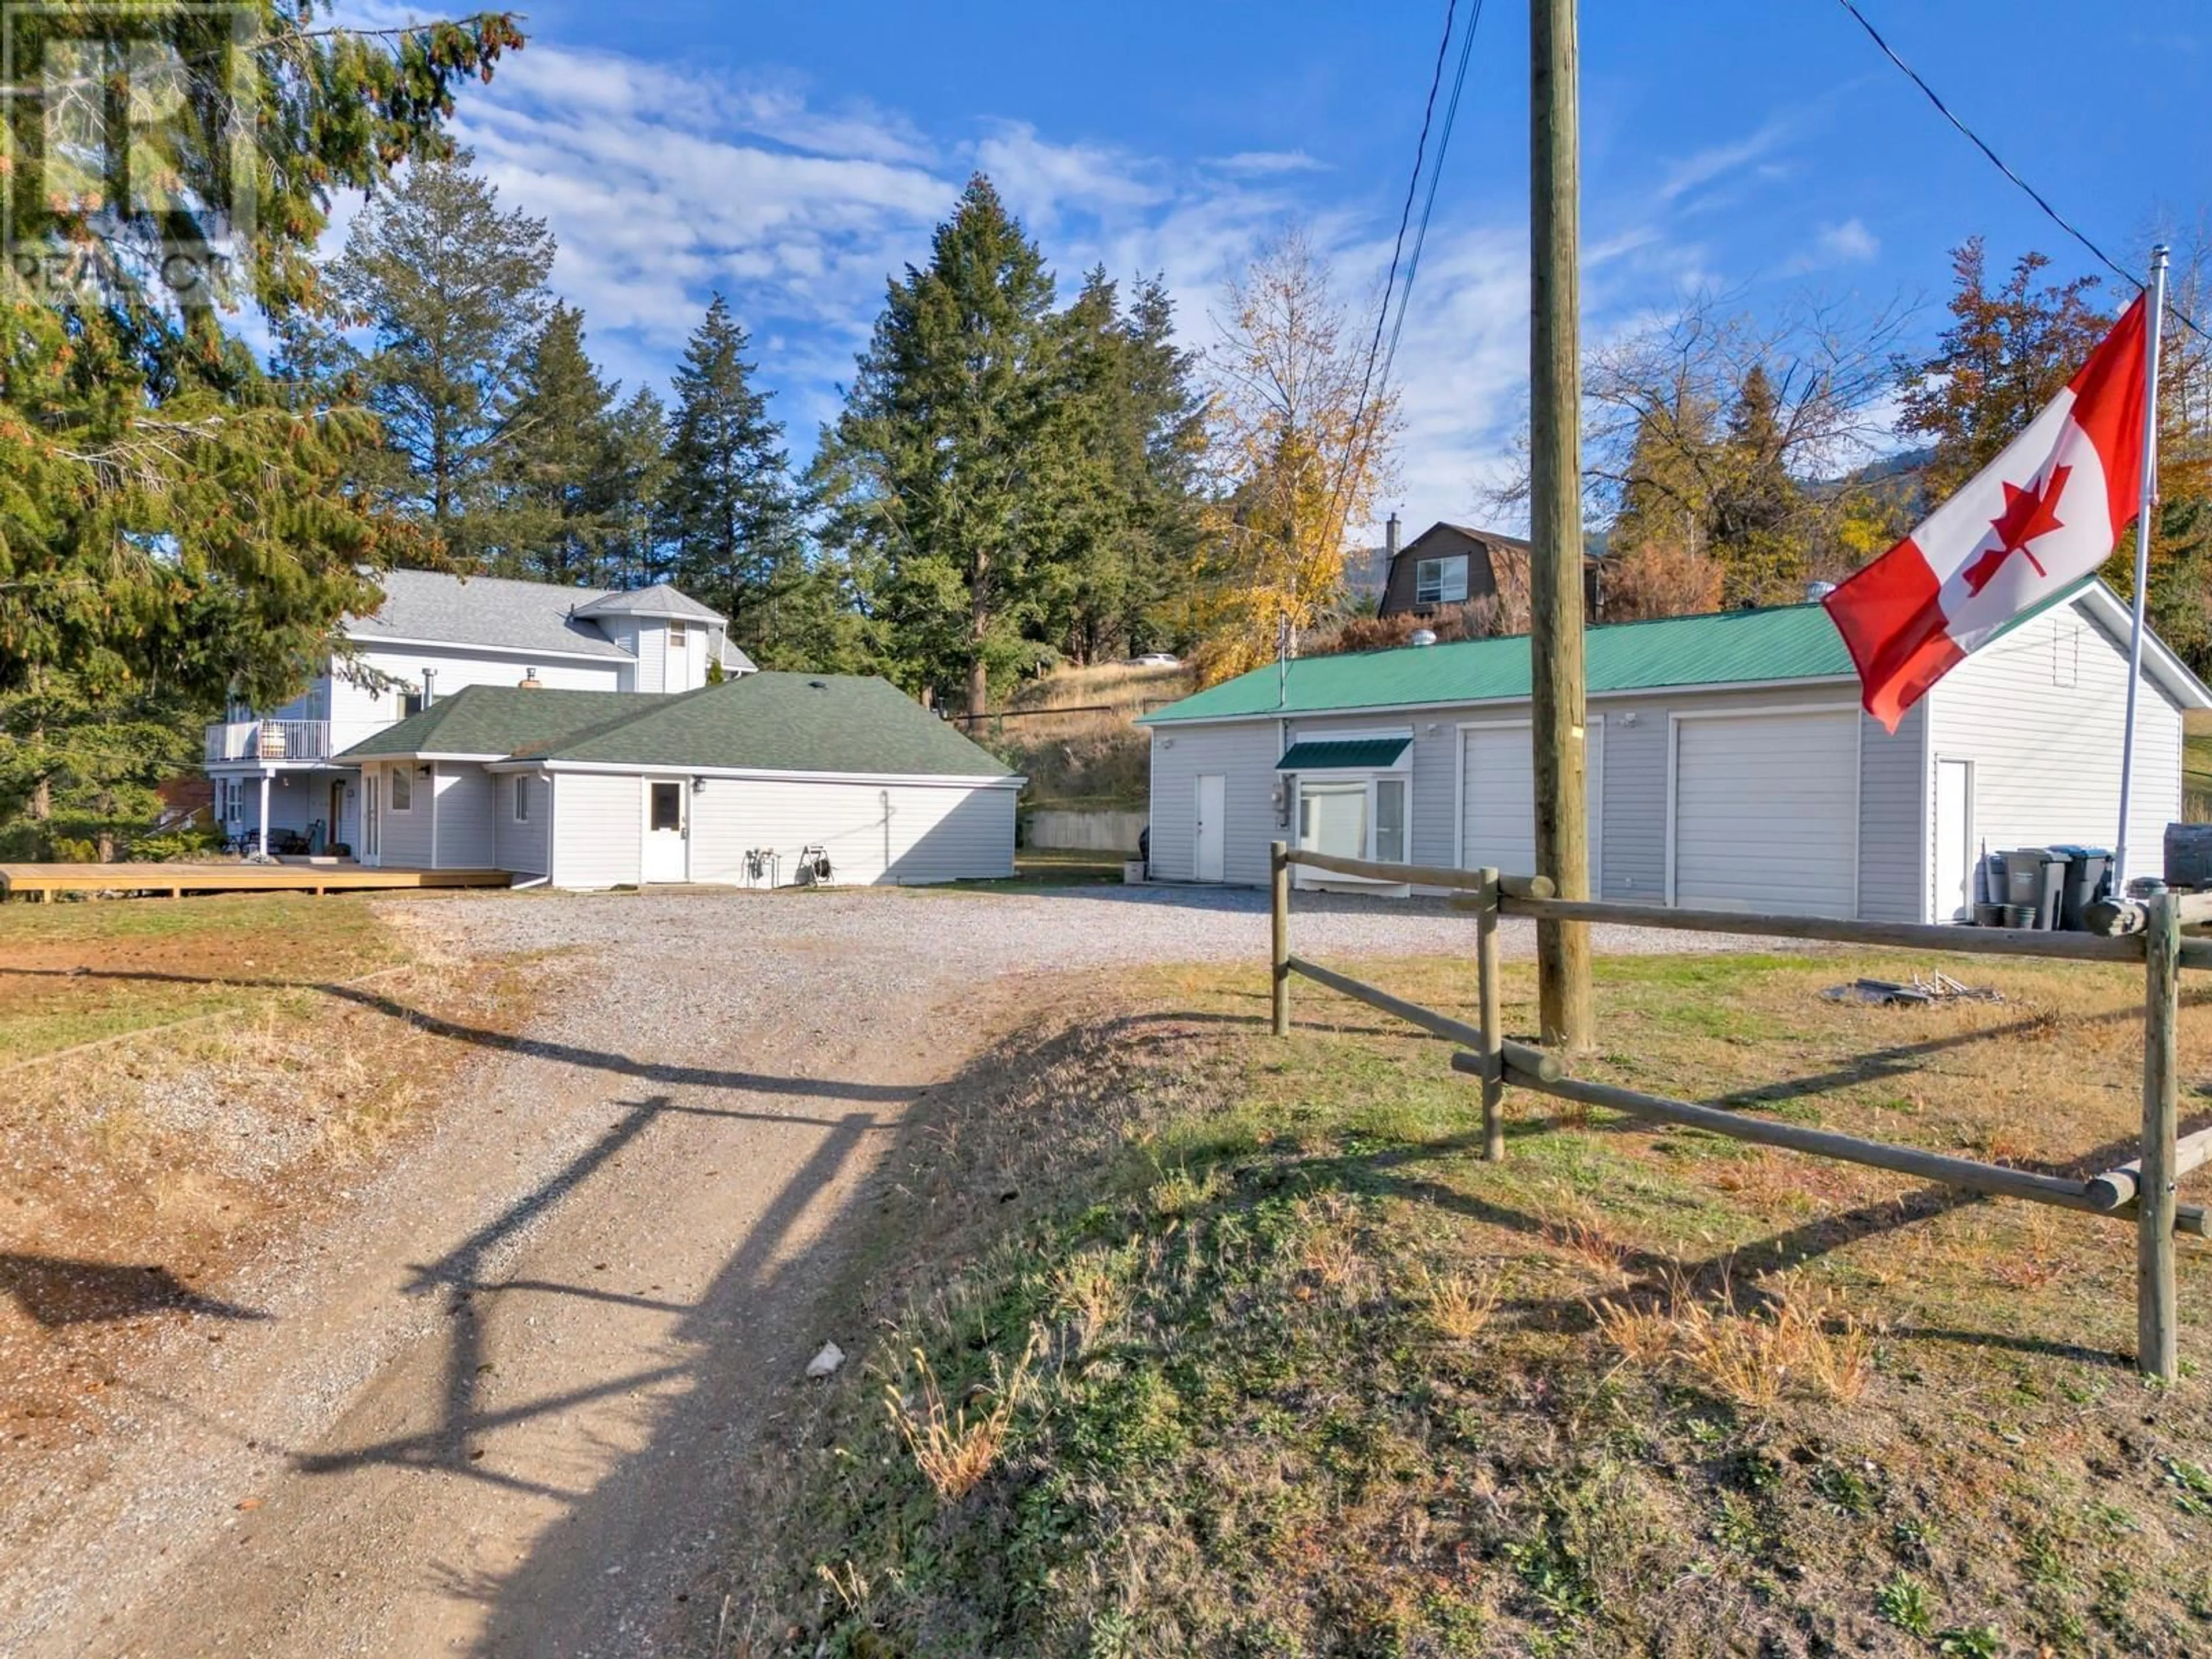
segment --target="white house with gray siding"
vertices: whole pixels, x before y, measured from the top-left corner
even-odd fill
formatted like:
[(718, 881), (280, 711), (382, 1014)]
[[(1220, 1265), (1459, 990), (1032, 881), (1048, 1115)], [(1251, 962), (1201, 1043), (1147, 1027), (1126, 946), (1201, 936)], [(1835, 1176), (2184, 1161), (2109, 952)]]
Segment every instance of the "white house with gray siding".
[[(397, 569), (381, 575), (382, 601), (373, 613), (343, 620), (339, 650), (300, 696), (278, 708), (235, 708), (205, 731), (204, 762), (214, 787), (217, 819), (232, 836), (270, 851), (298, 837), (318, 854), (341, 848), (358, 855), (373, 832), (386, 841), (382, 862), (428, 862), (428, 813), (402, 786), (403, 807), (370, 796), (357, 769), (337, 760), (343, 752), (439, 701), (471, 687), (511, 688), (526, 683), (549, 690), (678, 696), (754, 668), (727, 636), (723, 616), (665, 584), (636, 590), (605, 590), (489, 577)], [(485, 810), (465, 835), (457, 826), (471, 807), (467, 798), (445, 802), (441, 781), (441, 818), (456, 826), (443, 837), (450, 846), (480, 848), (489, 868), (497, 838)]]
[[(1825, 611), (1813, 605), (1593, 627), (1585, 641), (1591, 891), (1607, 899), (1713, 908), (1757, 908), (1905, 921), (1946, 921), (1966, 912), (1980, 850), (2069, 843), (2110, 847), (2118, 824), (2129, 617), (2112, 591), (2093, 580), (2029, 614), (1951, 671), (1890, 734), (1862, 712), (1854, 667)], [(1294, 661), (1229, 681), (1144, 717), (1152, 732), (1150, 861), (1155, 878), (1264, 884), (1271, 840), (1383, 861), (1534, 872), (1528, 640), (1516, 636)], [(2182, 711), (2212, 707), (2212, 695), (2161, 642), (2146, 640), (2129, 836), (2135, 873), (2155, 869), (2164, 825), (2181, 813)], [(1302, 884), (1359, 885), (1302, 868)]]
[(884, 680), (859, 677), (754, 672), (672, 697), (653, 693), (475, 687), (439, 702), (347, 750), (339, 759), (358, 769), (368, 808), (363, 861), (507, 870), (522, 884), (586, 890), (680, 883), (768, 887), (800, 880), (803, 863), (830, 884), (916, 884), (1012, 875), (1019, 776)]

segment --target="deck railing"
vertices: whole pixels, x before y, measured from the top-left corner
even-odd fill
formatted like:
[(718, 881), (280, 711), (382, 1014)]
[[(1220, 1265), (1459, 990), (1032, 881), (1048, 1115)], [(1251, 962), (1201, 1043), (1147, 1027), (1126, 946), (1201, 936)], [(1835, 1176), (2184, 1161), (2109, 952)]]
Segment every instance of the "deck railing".
[(331, 722), (325, 720), (271, 719), (213, 723), (205, 728), (204, 755), (209, 762), (246, 760), (324, 760), (332, 753)]
[[(2212, 925), (2212, 895), (2160, 895), (2145, 903), (2105, 907), (2104, 934), (1887, 923), (1759, 913), (1717, 912), (1559, 899), (1549, 878), (1378, 863), (1319, 854), (1272, 843), (1273, 1031), (1279, 1037), (1291, 1029), (1289, 978), (1297, 974), (1463, 1046), (1450, 1065), (1480, 1081), (1486, 1158), (1503, 1158), (1502, 1102), (1508, 1086), (1737, 1139), (1906, 1174), (1985, 1194), (2021, 1199), (2135, 1224), (2137, 1235), (2138, 1370), (2171, 1382), (2179, 1376), (2175, 1234), (2212, 1234), (2205, 1207), (2176, 1201), (2177, 1179), (2212, 1162), (2212, 1128), (2179, 1137), (2178, 1029), (2179, 969), (2212, 967), (2212, 939), (2182, 938), (2182, 927)], [(1558, 1054), (1504, 1037), (1500, 1014), (1499, 919), (1515, 915), (1541, 920), (1781, 937), (1955, 952), (2143, 963), (2145, 970), (2145, 1046), (2140, 1156), (2085, 1181), (1927, 1152), (1571, 1078)], [(1295, 956), (1290, 949), (1291, 870), (1300, 865), (1339, 874), (1468, 894), (1450, 902), (1476, 916), (1479, 1023), (1468, 1024)]]

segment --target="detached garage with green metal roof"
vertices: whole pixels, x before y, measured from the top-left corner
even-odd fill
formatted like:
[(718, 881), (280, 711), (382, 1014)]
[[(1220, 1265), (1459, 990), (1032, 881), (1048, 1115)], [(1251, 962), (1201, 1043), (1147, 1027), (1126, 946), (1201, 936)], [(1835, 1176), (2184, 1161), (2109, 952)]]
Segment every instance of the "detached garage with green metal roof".
[[(2118, 825), (2128, 615), (2111, 590), (2092, 580), (2033, 612), (1955, 667), (1890, 735), (1861, 712), (1852, 661), (1822, 608), (1810, 605), (1591, 627), (1585, 640), (1591, 891), (1607, 899), (1915, 921), (1949, 920), (1970, 905), (1980, 850), (2068, 843), (2109, 846)], [(1262, 884), (1272, 839), (1378, 861), (1534, 872), (1528, 639), (1516, 636), (1290, 661), (1224, 682), (1152, 714), (1150, 860), (1156, 879)], [(2130, 842), (2148, 849), (2181, 811), (2181, 710), (2212, 708), (2212, 694), (2158, 641), (2146, 640)], [(1302, 884), (1359, 885), (1301, 866)]]
[(361, 770), (363, 863), (509, 870), (520, 884), (583, 889), (682, 883), (763, 886), (793, 884), (807, 872), (833, 883), (910, 884), (1011, 876), (1020, 776), (884, 680), (853, 676), (751, 673), (678, 696), (471, 686), (386, 729), (336, 758)]

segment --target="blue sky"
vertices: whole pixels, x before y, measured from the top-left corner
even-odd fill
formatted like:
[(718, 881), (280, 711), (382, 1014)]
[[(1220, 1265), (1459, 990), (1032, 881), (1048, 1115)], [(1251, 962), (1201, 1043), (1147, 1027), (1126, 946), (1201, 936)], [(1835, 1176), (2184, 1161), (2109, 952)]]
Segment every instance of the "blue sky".
[[(796, 453), (808, 453), (898, 266), (926, 257), (929, 233), (972, 169), (991, 173), (1067, 284), (1101, 259), (1115, 276), (1164, 272), (1191, 344), (1206, 343), (1223, 279), (1286, 217), (1300, 216), (1363, 305), (1388, 258), (1444, 9), (1436, 3), (1125, 0), (1121, 5), (639, 0), (627, 6), (532, 0), (529, 48), (464, 97), (459, 129), (508, 204), (547, 217), (562, 244), (554, 285), (584, 310), (594, 353), (624, 381), (663, 383), (713, 289), (723, 290), (748, 328)], [(1999, 259), (2041, 246), (2069, 274), (2088, 264), (1882, 60), (1835, 0), (1714, 0), (1665, 8), (1613, 0), (1583, 8), (1585, 334), (1595, 341), (1632, 329), (1690, 289), (1720, 289), (1762, 311), (1803, 296), (1923, 299), (1917, 338), (1938, 328), (1951, 245), (1981, 232)], [(2106, 15), (2053, 0), (1863, 0), (1876, 26), (2063, 211), (2131, 266), (2160, 216), (2192, 222), (2212, 204), (2211, 16), (2198, 0), (2143, 0)], [(1407, 424), (1395, 501), (1410, 522), (1472, 515), (1509, 447), (1526, 397), (1526, 0), (1488, 0), (1398, 366)]]

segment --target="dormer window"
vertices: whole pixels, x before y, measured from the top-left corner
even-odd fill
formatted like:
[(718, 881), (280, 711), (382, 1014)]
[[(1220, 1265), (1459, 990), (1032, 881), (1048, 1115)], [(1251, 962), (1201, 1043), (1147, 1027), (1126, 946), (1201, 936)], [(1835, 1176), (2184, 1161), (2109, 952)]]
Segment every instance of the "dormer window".
[(1421, 559), (1417, 562), (1415, 603), (1420, 605), (1458, 604), (1467, 600), (1468, 590), (1468, 560), (1463, 556)]
[(671, 621), (668, 629), (668, 647), (672, 650), (680, 650), (686, 647), (686, 624), (680, 621)]

